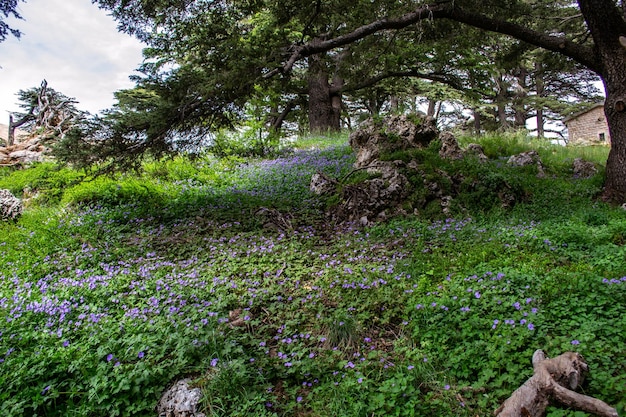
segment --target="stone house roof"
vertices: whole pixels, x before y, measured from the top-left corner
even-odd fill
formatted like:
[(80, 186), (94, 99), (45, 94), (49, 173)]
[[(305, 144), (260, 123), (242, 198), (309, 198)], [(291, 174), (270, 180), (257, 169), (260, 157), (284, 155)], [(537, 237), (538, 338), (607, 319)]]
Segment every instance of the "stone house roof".
[(581, 145), (604, 144), (610, 144), (610, 136), (608, 126), (604, 112), (604, 103), (597, 103), (580, 112), (574, 114), (562, 120), (568, 129), (568, 143)]

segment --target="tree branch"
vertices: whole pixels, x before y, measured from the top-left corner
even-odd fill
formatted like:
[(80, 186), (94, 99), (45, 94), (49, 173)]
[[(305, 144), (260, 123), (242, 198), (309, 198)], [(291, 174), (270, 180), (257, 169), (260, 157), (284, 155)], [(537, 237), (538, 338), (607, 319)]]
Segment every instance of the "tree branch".
[(465, 10), (455, 6), (448, 17), (449, 19), (485, 30), (508, 35), (514, 38), (542, 48), (551, 51), (565, 55), (582, 64), (593, 71), (599, 73), (601, 69), (597, 65), (594, 52), (591, 48), (575, 43), (562, 36), (555, 36), (551, 34), (539, 32), (523, 26), (502, 20), (493, 19), (483, 15)]
[(583, 411), (597, 416), (606, 417), (618, 417), (616, 410), (601, 400), (578, 393), (563, 387), (557, 384), (552, 385), (554, 399), (567, 407)]
[(397, 77), (412, 77), (424, 79), (445, 84), (456, 90), (462, 91), (466, 91), (460, 83), (442, 74), (430, 73), (422, 73), (418, 71), (408, 70), (410, 71), (402, 71), (383, 73), (365, 80), (360, 83), (353, 86), (348, 84), (341, 90), (344, 92), (348, 92), (357, 91), (372, 86), (385, 79)]
[(392, 19), (384, 18), (359, 27), (348, 33), (332, 39), (322, 40), (315, 40), (306, 44), (292, 47), (290, 57), (284, 65), (269, 72), (265, 75), (266, 79), (280, 72), (285, 73), (289, 72), (297, 61), (312, 55), (338, 48), (358, 41), (377, 32), (388, 30), (399, 30), (427, 19), (431, 20), (444, 18), (452, 20), (485, 30), (504, 34), (536, 46), (565, 55), (584, 65), (596, 73), (600, 72), (593, 49), (573, 42), (564, 37), (536, 31), (524, 26), (509, 22), (504, 20), (494, 19), (481, 14), (465, 10), (455, 5), (450, 0), (420, 7), (414, 11)]
[(283, 67), (274, 70), (265, 75), (266, 78), (273, 76), (278, 72), (288, 73), (297, 61), (312, 55), (324, 52), (353, 43), (377, 32), (388, 30), (396, 30), (404, 28), (425, 19), (433, 19), (437, 17), (445, 17), (448, 6), (445, 4), (437, 4), (430, 6), (428, 5), (394, 19), (384, 18), (362, 26), (349, 33), (327, 40), (315, 40), (303, 45), (294, 47), (292, 54)]

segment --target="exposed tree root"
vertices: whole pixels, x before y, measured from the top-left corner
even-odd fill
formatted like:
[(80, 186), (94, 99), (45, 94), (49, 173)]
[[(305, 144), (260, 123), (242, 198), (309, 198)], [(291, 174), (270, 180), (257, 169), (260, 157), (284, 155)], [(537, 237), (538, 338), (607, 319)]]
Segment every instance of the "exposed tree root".
[(536, 350), (533, 356), (532, 362), (534, 370), (534, 375), (515, 391), (493, 414), (498, 417), (542, 417), (546, 414), (545, 410), (550, 403), (557, 403), (569, 408), (573, 408), (602, 417), (618, 417), (617, 411), (602, 401), (595, 398), (580, 394), (573, 391), (581, 384), (588, 369), (588, 365), (580, 354), (573, 352), (567, 352), (552, 359), (548, 359), (542, 350)]

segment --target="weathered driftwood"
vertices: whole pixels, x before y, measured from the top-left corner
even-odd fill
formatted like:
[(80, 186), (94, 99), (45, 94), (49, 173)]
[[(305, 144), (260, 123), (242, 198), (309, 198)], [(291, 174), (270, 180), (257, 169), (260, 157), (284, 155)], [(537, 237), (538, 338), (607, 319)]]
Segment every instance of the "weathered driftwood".
[(551, 402), (603, 417), (618, 417), (617, 411), (602, 401), (595, 398), (580, 394), (574, 391), (582, 382), (589, 367), (580, 354), (573, 352), (567, 352), (549, 360), (541, 349), (534, 352), (532, 360), (534, 375), (515, 391), (493, 414), (498, 417), (540, 417), (545, 416), (547, 407)]

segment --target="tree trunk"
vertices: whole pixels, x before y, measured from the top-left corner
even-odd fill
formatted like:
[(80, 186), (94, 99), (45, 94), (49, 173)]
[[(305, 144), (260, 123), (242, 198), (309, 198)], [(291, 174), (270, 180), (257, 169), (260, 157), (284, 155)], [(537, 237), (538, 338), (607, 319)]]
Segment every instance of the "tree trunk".
[(7, 147), (13, 145), (14, 143), (14, 134), (15, 128), (12, 115), (9, 115), (8, 135), (7, 142)]
[(473, 108), (472, 110), (474, 119), (473, 124), (474, 131), (476, 135), (481, 135), (481, 117), (480, 113), (477, 108)]
[(268, 121), (269, 129), (271, 133), (277, 135), (279, 134), (283, 124), (288, 115), (297, 103), (293, 100), (286, 104), (282, 112), (279, 113), (277, 107), (272, 110), (272, 114)]
[(392, 113), (398, 113), (399, 111), (399, 100), (398, 96), (394, 95), (393, 94), (390, 98), (390, 109)]
[(32, 106), (30, 110), (26, 115), (16, 122), (13, 118), (13, 114), (9, 116), (9, 124), (8, 131), (7, 146), (12, 146), (15, 142), (15, 130), (21, 126), (32, 120), (34, 118), (33, 113), (34, 109)]
[(514, 392), (493, 414), (497, 417), (545, 417), (547, 407), (552, 403), (558, 403), (570, 408), (581, 410), (602, 417), (618, 417), (617, 411), (602, 401), (585, 395), (579, 394), (574, 391), (582, 382), (588, 370), (588, 366), (580, 354), (573, 352), (567, 352), (552, 359), (548, 359), (542, 350), (537, 350), (534, 354), (532, 360), (534, 371), (533, 376)]
[(435, 117), (437, 101), (433, 99), (429, 99), (428, 102), (427, 116), (431, 117)]
[(496, 100), (496, 108), (497, 114), (496, 114), (501, 130), (508, 130), (510, 127), (509, 121), (507, 120), (506, 107), (507, 101), (508, 85), (504, 81), (500, 75), (496, 81), (497, 84), (496, 87), (497, 88), (495, 100)]
[(340, 130), (340, 124), (341, 98), (340, 93), (334, 94), (331, 91), (331, 87), (327, 68), (320, 55), (314, 55), (309, 58), (309, 68), (308, 87), (309, 103), (308, 107), (309, 125), (311, 132), (322, 133), (329, 131), (336, 131)]
[(339, 131), (341, 127), (341, 116), (343, 104), (342, 99), (341, 91), (344, 85), (344, 81), (340, 76), (336, 75), (333, 77), (333, 81), (330, 92), (331, 101), (332, 117), (331, 124), (328, 130)]
[(538, 138), (545, 138), (544, 119), (543, 109), (541, 108), (537, 108), (536, 113), (537, 133)]
[[(542, 64), (538, 58), (535, 64), (535, 88), (537, 97), (540, 99), (545, 96), (545, 84), (543, 76), (543, 68)], [(544, 125), (544, 117), (543, 106), (540, 100), (539, 102), (536, 109), (536, 114), (537, 134), (539, 138), (543, 138), (545, 136)]]
[(527, 82), (526, 84), (527, 71), (525, 67), (520, 67), (516, 76), (518, 85), (516, 86), (514, 95), (513, 106), (515, 114), (514, 123), (515, 128), (524, 128), (526, 125), (527, 111), (525, 107), (525, 101), (527, 94)]
[[(626, 111), (626, 74), (619, 77), (615, 76), (607, 77), (604, 82), (606, 94), (605, 109), (605, 113), (608, 123), (611, 142), (611, 146), (606, 166), (606, 176), (603, 195), (605, 200), (620, 203), (626, 202)], [(620, 71), (624, 71), (626, 67), (626, 58), (622, 62)], [(614, 81), (615, 78), (621, 78), (621, 81)]]
[(607, 201), (618, 203), (626, 203), (626, 70), (626, 47), (622, 46), (620, 39), (626, 32), (626, 24), (612, 0), (579, 0), (578, 2), (594, 41), (596, 54), (600, 67), (600, 73), (605, 89), (605, 113), (608, 124), (611, 141), (611, 146), (606, 166), (606, 176), (603, 193), (603, 198)]

